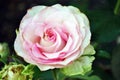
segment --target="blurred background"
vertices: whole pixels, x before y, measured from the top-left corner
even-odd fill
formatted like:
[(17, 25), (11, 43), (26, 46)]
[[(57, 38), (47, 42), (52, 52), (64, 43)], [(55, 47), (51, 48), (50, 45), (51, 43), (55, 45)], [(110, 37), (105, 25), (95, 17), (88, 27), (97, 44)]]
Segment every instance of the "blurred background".
[[(0, 42), (7, 42), (9, 45), (11, 53), (14, 53), (14, 49), (13, 46), (16, 35), (15, 30), (19, 28), (19, 25), (22, 18), (26, 13), (28, 11), (26, 10), (32, 7), (32, 6), (41, 5), (51, 6), (51, 5), (59, 3), (59, 4), (66, 5), (71, 5), (76, 7), (80, 9), (81, 12), (85, 13), (88, 17), (90, 22), (91, 30), (92, 34), (91, 43), (95, 48), (96, 52), (95, 56), (96, 58), (93, 64), (93, 70), (91, 74), (92, 75), (94, 75), (94, 78), (90, 80), (120, 80), (120, 14), (120, 7), (118, 4), (120, 4), (120, 0), (118, 0), (118, 2), (117, 4), (117, 0), (0, 0)], [(2, 66), (1, 64), (0, 66)], [(68, 80), (70, 80), (69, 78)]]

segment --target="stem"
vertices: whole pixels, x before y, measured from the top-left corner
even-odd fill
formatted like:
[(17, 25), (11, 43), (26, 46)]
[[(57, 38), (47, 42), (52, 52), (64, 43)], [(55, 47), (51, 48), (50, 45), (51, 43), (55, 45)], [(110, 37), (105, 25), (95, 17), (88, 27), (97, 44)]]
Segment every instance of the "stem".
[(117, 0), (117, 1), (114, 11), (115, 14), (120, 14), (120, 0)]
[(57, 80), (57, 74), (55, 69), (52, 70), (53, 75), (53, 79), (56, 80)]

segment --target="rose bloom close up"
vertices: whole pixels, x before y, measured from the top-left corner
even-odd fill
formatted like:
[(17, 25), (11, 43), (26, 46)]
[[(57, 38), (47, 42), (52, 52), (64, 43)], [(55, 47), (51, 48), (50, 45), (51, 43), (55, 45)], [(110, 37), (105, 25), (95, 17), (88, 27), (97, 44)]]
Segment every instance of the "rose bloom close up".
[(33, 7), (27, 11), (27, 13), (23, 18), (20, 24), (19, 31), (17, 34), (17, 35), (14, 46), (16, 53), (23, 58), (27, 62), (38, 66), (41, 71), (45, 71), (45, 70), (57, 68), (62, 68), (66, 66), (71, 63), (82, 55), (84, 50), (90, 43), (90, 39), (91, 35), (90, 31), (89, 22), (85, 14), (81, 13), (76, 7), (70, 6), (62, 6), (59, 4), (54, 5), (49, 7), (45, 6), (37, 6)]

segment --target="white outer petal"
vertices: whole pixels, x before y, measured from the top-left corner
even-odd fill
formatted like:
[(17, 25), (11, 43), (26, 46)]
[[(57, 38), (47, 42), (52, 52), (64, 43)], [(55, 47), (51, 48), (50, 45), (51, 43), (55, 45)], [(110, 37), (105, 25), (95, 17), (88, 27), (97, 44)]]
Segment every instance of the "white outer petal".
[(90, 28), (89, 21), (86, 15), (81, 12), (80, 12), (78, 8), (72, 6), (68, 6), (68, 7), (74, 15), (76, 18), (79, 24), (80, 28), (81, 31), (84, 38), (84, 39), (81, 46), (81, 53), (83, 53), (85, 47), (87, 47), (90, 42), (91, 36)]
[(75, 16), (77, 19), (79, 23), (80, 27), (80, 29), (83, 35), (84, 35), (84, 39), (82, 43), (81, 48), (83, 48), (83, 49), (88, 46), (89, 42), (90, 44), (91, 35), (89, 23), (88, 18), (86, 16), (86, 14), (85, 16), (82, 12), (81, 14), (75, 14)]
[(14, 48), (17, 54), (18, 55), (22, 57), (23, 57), (26, 62), (31, 62), (29, 63), (35, 64), (35, 63), (27, 53), (27, 51), (26, 53), (24, 49), (23, 48), (23, 42), (21, 38), (20, 34), (17, 34), (17, 36), (14, 44)]
[(36, 7), (32, 7), (30, 10), (29, 8), (26, 14), (21, 21), (20, 26), (20, 28), (24, 28), (27, 24), (31, 23), (34, 16), (40, 12), (42, 10), (46, 8), (46, 6), (34, 6)]

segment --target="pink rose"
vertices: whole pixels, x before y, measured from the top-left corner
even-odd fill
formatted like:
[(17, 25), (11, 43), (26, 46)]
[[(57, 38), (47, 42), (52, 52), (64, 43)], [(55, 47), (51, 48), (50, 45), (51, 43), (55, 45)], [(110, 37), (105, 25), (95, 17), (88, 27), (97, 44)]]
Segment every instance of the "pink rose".
[(61, 68), (68, 65), (70, 63), (75, 60), (82, 55), (85, 48), (89, 45), (90, 41), (91, 34), (90, 31), (89, 22), (86, 16), (82, 13), (76, 8), (72, 6), (62, 6), (58, 4), (57, 4), (50, 7), (44, 6), (36, 6), (28, 10), (26, 15), (23, 18), (20, 25), (19, 31), (17, 34), (17, 35), (14, 46), (15, 50), (19, 56), (23, 57), (26, 62), (36, 65), (40, 68), (41, 71), (45, 71), (45, 70), (57, 68)]

